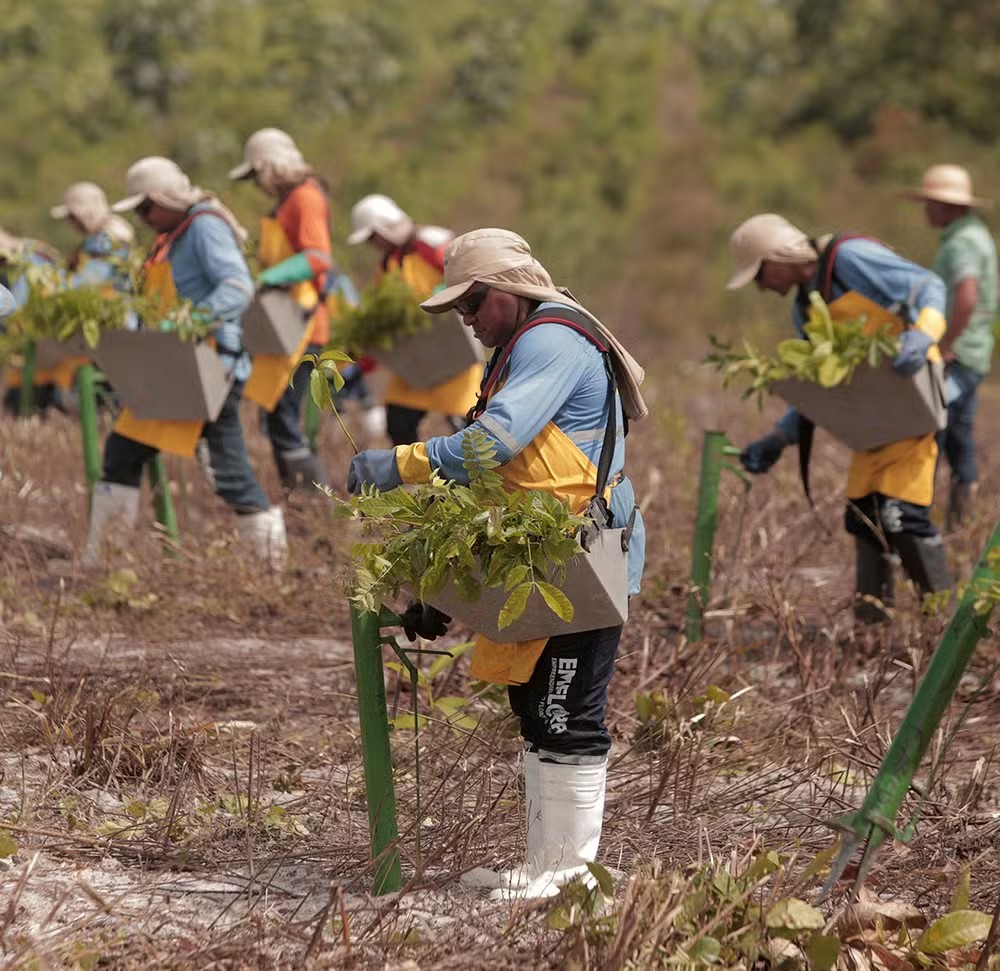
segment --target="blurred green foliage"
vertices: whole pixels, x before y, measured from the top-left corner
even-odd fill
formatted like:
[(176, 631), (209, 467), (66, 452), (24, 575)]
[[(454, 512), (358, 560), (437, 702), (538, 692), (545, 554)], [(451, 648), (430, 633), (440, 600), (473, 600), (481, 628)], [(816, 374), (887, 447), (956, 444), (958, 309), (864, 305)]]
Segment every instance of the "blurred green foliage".
[[(202, 185), (220, 192), (249, 224), (270, 205), (255, 188), (225, 180), (249, 133), (266, 124), (286, 128), (332, 187), (337, 239), (346, 234), (348, 208), (364, 192), (390, 193), (417, 219), (463, 230), (496, 223), (524, 233), (555, 277), (625, 330), (692, 335), (712, 320), (762, 312), (755, 296), (724, 294), (728, 235), (735, 222), (756, 211), (781, 210), (809, 230), (852, 229), (877, 234), (909, 255), (928, 260), (935, 243), (918, 207), (896, 200), (895, 192), (933, 161), (961, 161), (972, 168), (980, 195), (998, 194), (991, 147), (1000, 125), (990, 100), (1000, 75), (997, 46), (980, 42), (1000, 31), (1000, 6), (980, 0), (931, 5), (911, 0), (535, 0), (413, 2), (345, 0), (48, 0), (43, 3), (0, 0), (0, 76), (5, 94), (0, 129), (0, 226), (72, 246), (72, 231), (46, 213), (69, 182), (90, 178), (118, 196), (127, 166), (142, 154), (169, 154)], [(348, 267), (370, 267), (372, 255), (339, 248)]]

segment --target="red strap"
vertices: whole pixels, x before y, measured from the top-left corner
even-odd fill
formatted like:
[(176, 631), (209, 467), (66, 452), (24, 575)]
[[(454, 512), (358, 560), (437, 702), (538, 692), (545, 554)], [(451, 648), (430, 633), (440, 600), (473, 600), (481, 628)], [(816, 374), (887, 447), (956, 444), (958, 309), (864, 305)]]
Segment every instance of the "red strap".
[(520, 337), (529, 330), (539, 325), (549, 323), (555, 323), (571, 328), (585, 337), (602, 353), (607, 353), (608, 348), (584, 327), (574, 322), (560, 317), (546, 316), (529, 320), (515, 333), (507, 344), (493, 367), (487, 380), (480, 391), (479, 397), (472, 413), (474, 417), (478, 417), (485, 410), (489, 397), (498, 381), (502, 372), (508, 361), (515, 344)]

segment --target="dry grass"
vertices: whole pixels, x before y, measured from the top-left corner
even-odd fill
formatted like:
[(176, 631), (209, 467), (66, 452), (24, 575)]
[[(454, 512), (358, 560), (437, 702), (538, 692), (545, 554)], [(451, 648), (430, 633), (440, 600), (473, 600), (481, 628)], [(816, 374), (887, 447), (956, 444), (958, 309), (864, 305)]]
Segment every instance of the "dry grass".
[[(550, 928), (552, 907), (493, 904), (455, 880), (465, 868), (515, 859), (520, 843), (517, 738), (500, 691), (480, 692), (470, 705), (479, 727), (456, 731), (435, 718), (420, 735), (420, 818), (416, 816), (413, 735), (397, 731), (393, 744), (406, 890), (396, 898), (369, 898), (371, 871), (347, 617), (338, 579), (348, 541), (322, 498), (297, 500), (288, 510), (294, 568), (276, 581), (239, 554), (228, 519), (191, 464), (170, 463), (184, 538), (181, 556), (165, 556), (154, 530), (145, 528), (121, 557), (135, 583), (83, 574), (72, 561), (86, 530), (78, 434), (72, 421), (56, 415), (47, 422), (0, 422), (0, 821), (19, 845), (11, 860), (0, 860), (0, 956), (14, 966), (160, 968), (390, 967), (407, 968), (622, 967), (663, 930), (623, 922), (607, 941), (583, 925)], [(825, 821), (858, 805), (945, 622), (920, 616), (910, 595), (901, 596), (898, 623), (876, 643), (858, 641), (850, 623), (851, 549), (839, 523), (844, 454), (828, 443), (818, 446), (814, 472), (815, 514), (799, 497), (792, 460), (755, 486), (746, 504), (735, 478), (724, 483), (708, 642), (689, 646), (682, 638), (687, 563), (701, 427), (722, 427), (741, 442), (765, 423), (689, 367), (676, 366), (653, 391), (655, 416), (630, 439), (630, 465), (650, 531), (647, 588), (626, 629), (608, 715), (615, 740), (601, 861), (640, 880), (620, 887), (637, 908), (671, 899), (642, 877), (655, 859), (663, 874), (743, 860), (767, 847), (803, 862), (831, 843)], [(914, 902), (932, 915), (945, 908), (963, 862), (972, 866), (972, 905), (991, 912), (997, 893), (997, 688), (974, 693), (996, 660), (993, 640), (984, 643), (930, 752), (936, 763), (913, 844), (884, 850), (870, 884), (883, 897)], [(1000, 511), (991, 489), (998, 467), (987, 449), (979, 518), (951, 541), (952, 554), (966, 572)], [(269, 455), (247, 411), (252, 457), (271, 496), (278, 495)], [(348, 456), (331, 428), (321, 442), (335, 482), (343, 481)], [(462, 660), (434, 686), (437, 694), (470, 694)], [(640, 723), (635, 696), (657, 694), (657, 719)], [(410, 707), (409, 687), (390, 678), (388, 694), (402, 712)], [(997, 396), (986, 386), (981, 429), (997, 418)]]

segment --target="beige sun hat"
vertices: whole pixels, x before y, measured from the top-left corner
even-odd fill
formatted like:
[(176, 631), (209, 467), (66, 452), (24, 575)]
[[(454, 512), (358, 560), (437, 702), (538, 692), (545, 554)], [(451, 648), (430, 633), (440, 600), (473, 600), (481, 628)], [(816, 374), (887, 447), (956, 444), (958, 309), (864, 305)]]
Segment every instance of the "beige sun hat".
[(817, 259), (817, 253), (806, 234), (780, 215), (765, 212), (751, 217), (738, 226), (731, 235), (730, 246), (736, 269), (726, 285), (727, 289), (739, 289), (754, 279), (764, 261), (795, 264), (808, 262)]
[(301, 152), (291, 136), (281, 129), (270, 127), (259, 130), (250, 135), (245, 144), (244, 151), (244, 161), (230, 170), (228, 175), (231, 180), (240, 180), (250, 177), (265, 164), (277, 162), (287, 166), (304, 166), (305, 162)]
[(126, 196), (111, 206), (113, 212), (127, 212), (136, 208), (147, 198), (169, 208), (186, 209), (197, 200), (197, 192), (193, 188), (189, 178), (176, 163), (166, 157), (152, 156), (137, 160), (126, 172)]
[(649, 414), (640, 389), (645, 376), (643, 369), (614, 334), (593, 314), (579, 303), (568, 289), (555, 286), (548, 272), (532, 254), (528, 243), (515, 232), (497, 228), (485, 228), (466, 233), (455, 238), (447, 248), (444, 259), (444, 288), (420, 304), (428, 313), (443, 313), (451, 310), (473, 286), (480, 282), (492, 288), (540, 302), (551, 301), (567, 306), (581, 314), (592, 323), (594, 333), (608, 344), (625, 415), (635, 421)]
[(905, 190), (899, 194), (904, 198), (923, 201), (931, 200), (958, 206), (983, 207), (992, 207), (992, 200), (974, 197), (971, 176), (964, 167), (954, 164), (936, 164), (924, 171), (920, 188)]
[(72, 184), (65, 190), (62, 203), (50, 208), (50, 217), (59, 220), (75, 217), (88, 233), (96, 232), (110, 216), (110, 208), (104, 191), (94, 183), (85, 181)]

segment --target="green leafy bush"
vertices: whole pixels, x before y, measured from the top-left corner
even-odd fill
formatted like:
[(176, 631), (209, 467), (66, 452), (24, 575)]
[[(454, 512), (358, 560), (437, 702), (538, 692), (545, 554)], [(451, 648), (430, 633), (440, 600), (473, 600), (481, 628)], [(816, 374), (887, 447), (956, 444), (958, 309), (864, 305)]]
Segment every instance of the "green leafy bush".
[(412, 290), (397, 272), (387, 272), (372, 286), (363, 292), (358, 305), (352, 308), (345, 308), (339, 320), (332, 322), (331, 343), (352, 353), (360, 353), (371, 350), (389, 350), (401, 340), (431, 329), (433, 317), (421, 310)]
[(743, 398), (755, 394), (760, 398), (771, 384), (787, 378), (811, 381), (829, 389), (849, 382), (858, 366), (878, 367), (884, 358), (898, 354), (899, 339), (891, 335), (888, 323), (866, 334), (866, 317), (846, 321), (832, 319), (829, 308), (815, 290), (810, 296), (809, 318), (804, 328), (804, 338), (788, 339), (779, 343), (774, 354), (763, 353), (744, 341), (742, 353), (733, 349), (732, 343), (710, 336), (714, 350), (704, 361), (722, 374), (725, 387), (737, 382), (746, 383)]
[(501, 630), (519, 619), (531, 595), (537, 593), (557, 616), (569, 622), (574, 614), (573, 606), (559, 587), (568, 561), (581, 550), (576, 535), (589, 521), (572, 513), (566, 503), (542, 491), (505, 490), (502, 477), (496, 472), (495, 448), (485, 434), (479, 429), (467, 431), (463, 443), (464, 464), (471, 481), (465, 486), (434, 476), (429, 484), (385, 492), (369, 487), (342, 507), (342, 513), (359, 520), (371, 538), (354, 546), (358, 562), (349, 589), (349, 599), (363, 609), (378, 611), (383, 601), (407, 586), (422, 600), (428, 600), (452, 580), (465, 600), (478, 600), (482, 589), (500, 587), (511, 592), (498, 618)]

